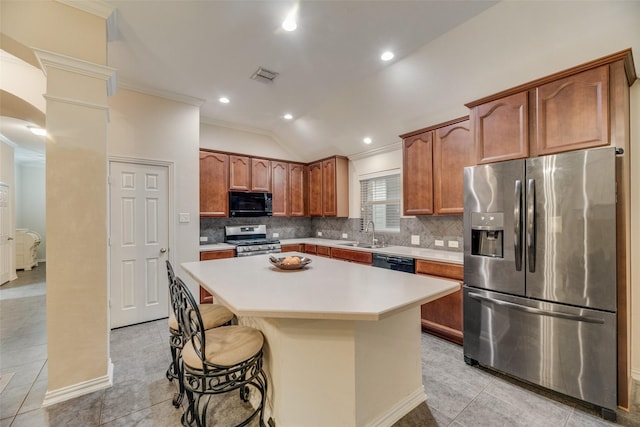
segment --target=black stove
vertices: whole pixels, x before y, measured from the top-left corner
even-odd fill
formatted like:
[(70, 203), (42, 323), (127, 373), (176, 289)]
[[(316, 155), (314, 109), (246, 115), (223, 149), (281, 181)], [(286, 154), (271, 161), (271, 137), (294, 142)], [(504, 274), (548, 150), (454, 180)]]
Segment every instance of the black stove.
[(236, 246), (236, 255), (237, 257), (271, 253), (281, 253), (281, 248), (280, 241), (266, 238), (266, 225), (249, 225), (247, 226), (225, 226), (225, 242)]

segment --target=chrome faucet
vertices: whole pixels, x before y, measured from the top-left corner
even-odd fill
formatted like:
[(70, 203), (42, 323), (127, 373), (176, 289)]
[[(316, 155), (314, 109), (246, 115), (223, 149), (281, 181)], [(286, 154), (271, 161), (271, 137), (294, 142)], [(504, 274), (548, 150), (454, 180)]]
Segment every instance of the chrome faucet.
[(377, 241), (375, 237), (375, 225), (373, 221), (371, 220), (369, 220), (366, 225), (365, 228), (364, 232), (367, 233), (369, 232), (369, 225), (371, 225), (372, 231), (372, 246), (375, 246)]

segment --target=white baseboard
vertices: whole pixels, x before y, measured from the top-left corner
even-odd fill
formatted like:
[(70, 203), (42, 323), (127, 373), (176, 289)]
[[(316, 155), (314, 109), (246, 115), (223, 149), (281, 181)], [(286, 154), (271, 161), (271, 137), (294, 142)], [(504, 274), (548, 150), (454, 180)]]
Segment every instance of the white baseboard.
[(43, 407), (49, 406), (100, 390), (108, 388), (113, 385), (113, 364), (110, 358), (108, 364), (108, 371), (107, 375), (90, 380), (65, 387), (59, 389), (46, 392), (42, 406)]
[(366, 426), (371, 427), (387, 427), (391, 426), (402, 418), (422, 403), (425, 402), (427, 397), (425, 393), (424, 386), (420, 386), (418, 389), (392, 407), (389, 411), (371, 422)]

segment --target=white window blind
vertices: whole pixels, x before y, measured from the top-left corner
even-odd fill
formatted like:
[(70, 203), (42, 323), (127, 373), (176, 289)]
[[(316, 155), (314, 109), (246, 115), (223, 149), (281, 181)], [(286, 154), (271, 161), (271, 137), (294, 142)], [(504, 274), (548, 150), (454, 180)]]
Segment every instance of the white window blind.
[(363, 229), (369, 220), (374, 222), (376, 231), (385, 231), (400, 232), (400, 200), (401, 196), (400, 179), (400, 174), (396, 173), (391, 175), (380, 176), (372, 178), (360, 180), (361, 198), (361, 229)]

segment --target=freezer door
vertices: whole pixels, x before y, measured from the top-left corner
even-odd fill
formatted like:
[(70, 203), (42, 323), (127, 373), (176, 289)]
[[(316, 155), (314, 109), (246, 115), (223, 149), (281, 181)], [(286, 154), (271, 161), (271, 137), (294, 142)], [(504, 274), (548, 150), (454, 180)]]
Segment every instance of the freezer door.
[(543, 302), (465, 287), (463, 291), (464, 297), (464, 356), (480, 363), (533, 383), (614, 411), (617, 403), (616, 314), (612, 313)]
[(526, 165), (525, 225), (526, 295), (533, 298), (611, 311), (616, 311), (616, 216), (615, 147), (607, 147), (528, 159)]
[(524, 159), (464, 168), (464, 281), (471, 286), (515, 294), (524, 295), (524, 272), (522, 268), (523, 252), (522, 228), (521, 224), (523, 200)]

